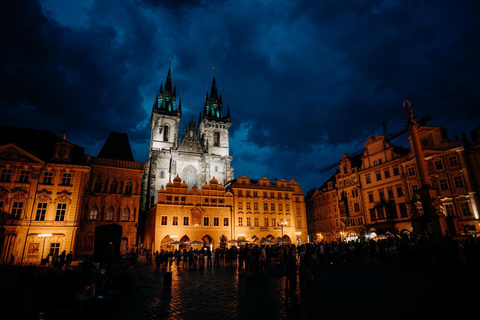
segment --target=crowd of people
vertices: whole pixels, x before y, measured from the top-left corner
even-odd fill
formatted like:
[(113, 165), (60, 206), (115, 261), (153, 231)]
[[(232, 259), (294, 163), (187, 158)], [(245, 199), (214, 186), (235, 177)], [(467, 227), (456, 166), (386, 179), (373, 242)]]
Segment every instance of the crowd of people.
[(217, 248), (212, 252), (209, 247), (197, 249), (192, 247), (188, 248), (171, 250), (162, 250), (152, 253), (146, 249), (147, 264), (155, 264), (155, 271), (170, 269), (175, 262), (177, 268), (186, 269), (229, 267), (238, 268), (242, 274), (250, 275), (263, 274), (266, 265), (280, 264), (286, 265), (290, 249), (294, 250), (300, 267), (300, 253), (305, 252), (312, 256), (312, 265), (327, 266), (351, 266), (374, 265), (438, 268), (457, 270), (465, 270), (475, 272), (480, 271), (480, 238), (475, 237), (463, 238), (455, 238), (448, 236), (440, 236), (418, 235), (412, 233), (409, 237), (392, 237), (380, 240), (368, 240), (320, 242), (301, 245), (266, 245), (246, 244), (239, 247), (236, 246)]

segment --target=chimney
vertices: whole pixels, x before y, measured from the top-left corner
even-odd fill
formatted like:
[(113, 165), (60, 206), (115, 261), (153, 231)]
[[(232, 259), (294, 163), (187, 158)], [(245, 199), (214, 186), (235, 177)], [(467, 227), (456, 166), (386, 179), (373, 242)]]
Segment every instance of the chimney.
[(63, 140), (66, 140), (67, 133), (64, 131), (60, 131), (59, 133), (59, 137)]

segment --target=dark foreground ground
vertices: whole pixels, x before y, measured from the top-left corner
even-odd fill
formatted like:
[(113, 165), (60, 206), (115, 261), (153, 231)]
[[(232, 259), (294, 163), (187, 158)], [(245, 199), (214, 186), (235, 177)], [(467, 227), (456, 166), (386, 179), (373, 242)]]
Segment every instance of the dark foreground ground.
[(280, 265), (266, 267), (266, 275), (240, 276), (236, 269), (220, 268), (205, 270), (186, 270), (173, 268), (173, 285), (169, 291), (163, 287), (163, 272), (156, 272), (141, 259), (138, 271), (138, 287), (134, 294), (127, 299), (119, 295), (101, 299), (94, 298), (79, 304), (75, 290), (80, 279), (72, 272), (59, 271), (52, 268), (37, 268), (29, 271), (22, 267), (0, 267), (0, 287), (1, 319), (40, 319), (42, 310), (49, 310), (43, 314), (44, 319), (229, 319), (426, 319), (465, 319), (469, 317), (478, 317), (480, 305), (479, 301), (480, 279), (478, 275), (464, 272), (377, 266), (335, 267), (316, 267), (315, 271), (312, 294), (308, 295), (297, 290), (296, 295), (286, 297)]

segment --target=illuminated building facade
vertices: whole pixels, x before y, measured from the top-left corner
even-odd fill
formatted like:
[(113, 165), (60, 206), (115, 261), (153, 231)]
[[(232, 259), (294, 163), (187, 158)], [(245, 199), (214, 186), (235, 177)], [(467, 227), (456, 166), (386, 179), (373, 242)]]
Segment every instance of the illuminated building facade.
[[(158, 202), (146, 212), (146, 223), (143, 242), (145, 248), (156, 251), (162, 249), (172, 249), (172, 247), (167, 247), (167, 243), (173, 241), (204, 241), (205, 245), (214, 248), (227, 245), (227, 240), (232, 240), (233, 230), (233, 195), (215, 179), (211, 179), (209, 184), (204, 184), (201, 189), (194, 187), (190, 189), (186, 183), (182, 183), (181, 178), (177, 176), (170, 182), (166, 183), (166, 188), (158, 191)], [(185, 244), (179, 248), (185, 248)]]
[(343, 236), (342, 228), (338, 206), (338, 193), (335, 187), (335, 174), (319, 188), (308, 194), (306, 201), (306, 209), (309, 214), (308, 219), (309, 223), (308, 228), (308, 233), (311, 240), (324, 241), (340, 241)]
[(263, 238), (274, 239), (283, 238), (284, 243), (293, 243), (298, 244), (307, 242), (308, 238), (308, 233), (304, 195), (298, 183), (292, 179), (288, 182), (283, 179), (277, 181), (271, 182), (265, 177), (259, 180), (250, 179), (245, 176), (241, 176), (227, 185), (227, 189), (231, 190), (234, 196), (234, 220), (235, 226), (233, 236), (236, 239), (240, 237), (247, 239), (259, 239)]
[(74, 251), (74, 242), (78, 229), (79, 210), (84, 195), (84, 191), (89, 179), (90, 169), (85, 160), (84, 149), (66, 141), (66, 133), (61, 133), (60, 137), (47, 131), (40, 130), (6, 127), (0, 127), (0, 201), (2, 229), (1, 250), (1, 260), (6, 262), (12, 253), (16, 262), (39, 264), (41, 259), (54, 252)]
[(374, 232), (378, 234), (383, 234), (388, 231), (392, 233), (397, 232), (409, 233), (412, 229), (411, 219), (412, 215), (412, 211), (409, 207), (409, 199), (407, 191), (405, 187), (405, 180), (401, 164), (406, 158), (410, 150), (392, 145), (386, 140), (384, 136), (374, 135), (367, 140), (362, 158), (362, 166), (359, 173), (362, 186), (362, 194), (367, 233)]
[[(314, 239), (330, 241), (340, 239), (348, 239), (347, 234), (354, 232), (361, 237), (388, 233), (409, 234), (414, 228), (416, 220), (423, 215), (423, 207), (418, 194), (421, 186), (418, 168), (414, 153), (407, 149), (392, 145), (384, 136), (374, 135), (365, 142), (365, 151), (361, 157), (361, 164), (352, 165), (352, 160), (344, 154), (336, 175), (328, 180), (321, 188), (309, 192), (306, 202), (309, 215), (309, 233)], [(418, 130), (431, 188), (429, 192), (433, 195), (432, 206), (439, 218), (442, 234), (461, 235), (480, 232), (478, 207), (478, 181), (480, 166), (479, 139), (472, 130), (473, 146), (465, 142), (466, 147), (460, 145), (459, 141), (448, 141), (445, 129), (438, 127), (419, 126)], [(338, 200), (340, 226), (336, 228), (336, 218), (329, 216), (328, 211), (335, 193)], [(360, 209), (350, 228), (343, 221), (349, 221), (351, 213), (356, 213), (355, 203), (360, 204)], [(354, 197), (356, 189), (360, 192), (360, 197)], [(360, 225), (362, 214), (364, 225)]]
[(226, 187), (219, 185), (217, 179), (212, 179), (209, 184), (202, 185), (202, 190), (194, 187), (189, 190), (188, 185), (181, 182), (181, 177), (175, 177), (173, 183), (167, 183), (166, 189), (161, 189), (158, 194), (158, 203), (147, 212), (144, 242), (146, 248), (154, 250), (169, 249), (166, 245), (169, 241), (202, 241), (213, 249), (231, 244), (230, 240), (251, 240), (265, 238), (280, 242), (277, 238), (283, 238), (283, 243), (303, 243), (307, 241), (307, 226), (303, 193), (298, 184), (293, 179), (288, 182), (282, 179), (273, 183), (265, 178), (253, 180), (243, 176), (229, 183)]
[(77, 238), (76, 255), (93, 255), (95, 227), (112, 224), (119, 224), (122, 228), (122, 238), (121, 253), (125, 253), (126, 247), (135, 248), (137, 244), (137, 230), (140, 204), (142, 175), (146, 165), (134, 161), (128, 138), (125, 133), (111, 132), (103, 147), (97, 157), (88, 157), (88, 163), (91, 168), (90, 181), (86, 191), (80, 219), (80, 227)]
[(344, 154), (340, 163), (339, 172), (335, 174), (336, 187), (338, 194), (338, 203), (341, 226), (341, 235), (347, 239), (355, 240), (364, 234), (365, 228), (365, 220), (361, 189), (360, 186), (360, 180), (358, 172), (361, 166), (361, 154), (350, 158), (345, 154)]
[[(469, 174), (465, 149), (458, 140), (454, 141), (449, 140), (445, 129), (440, 127), (433, 127), (424, 126), (417, 128), (427, 168), (429, 179), (436, 198), (433, 202), (442, 216), (441, 223), (442, 231), (454, 235), (465, 234), (469, 232), (480, 231), (479, 227), (478, 198), (474, 188), (472, 179), (474, 175)], [(408, 161), (402, 163), (403, 169), (407, 177), (406, 181), (408, 190), (421, 215), (422, 206), (419, 200), (418, 191), (420, 187), (420, 180), (415, 159), (411, 157)]]
[(191, 117), (186, 129), (180, 131), (179, 124), (182, 117), (181, 98), (177, 106), (176, 87), (172, 86), (170, 66), (164, 88), (163, 83), (154, 101), (150, 122), (151, 133), (149, 157), (144, 174), (142, 197), (142, 210), (146, 211), (157, 202), (158, 191), (165, 188), (167, 183), (171, 182), (174, 177), (178, 176), (191, 188), (200, 187), (215, 177), (223, 185), (233, 179), (233, 169), (231, 165), (232, 158), (229, 154), (229, 130), (231, 123), (230, 112), (228, 108), (226, 116), (222, 115), (223, 109), (222, 95), (218, 93), (215, 76), (213, 78), (211, 92), (206, 94), (203, 115), (201, 111), (198, 119)]

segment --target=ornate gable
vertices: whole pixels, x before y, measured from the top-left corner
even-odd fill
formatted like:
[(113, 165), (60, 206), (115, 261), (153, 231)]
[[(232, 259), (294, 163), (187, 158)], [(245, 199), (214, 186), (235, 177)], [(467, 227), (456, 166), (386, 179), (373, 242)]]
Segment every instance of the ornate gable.
[(199, 140), (198, 139), (196, 134), (193, 130), (189, 130), (183, 139), (178, 150), (181, 151), (192, 152), (199, 153), (203, 153), (202, 147)]
[(17, 146), (13, 144), (8, 144), (0, 147), (0, 161), (22, 162), (31, 163), (44, 163), (43, 161), (29, 153)]

